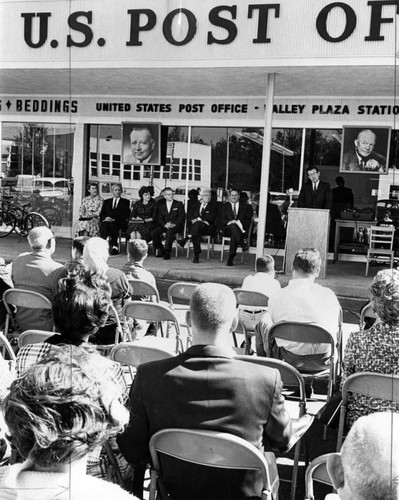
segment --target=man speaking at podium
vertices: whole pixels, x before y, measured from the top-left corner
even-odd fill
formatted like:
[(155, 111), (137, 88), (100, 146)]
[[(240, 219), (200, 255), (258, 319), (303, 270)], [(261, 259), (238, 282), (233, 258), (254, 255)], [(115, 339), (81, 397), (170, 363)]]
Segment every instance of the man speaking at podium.
[(320, 172), (318, 168), (310, 165), (306, 170), (308, 178), (308, 182), (303, 185), (298, 198), (298, 208), (332, 209), (332, 194), (330, 184), (326, 182), (320, 181)]

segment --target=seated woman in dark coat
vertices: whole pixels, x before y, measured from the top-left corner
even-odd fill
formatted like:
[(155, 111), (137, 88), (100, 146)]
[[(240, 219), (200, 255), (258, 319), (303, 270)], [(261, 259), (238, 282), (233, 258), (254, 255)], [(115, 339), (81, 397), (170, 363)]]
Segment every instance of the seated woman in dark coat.
[(156, 224), (156, 212), (157, 206), (153, 196), (153, 186), (142, 186), (139, 191), (139, 195), (140, 199), (132, 206), (129, 222), (128, 232), (130, 235), (131, 239), (143, 239), (148, 242), (152, 240), (151, 233)]

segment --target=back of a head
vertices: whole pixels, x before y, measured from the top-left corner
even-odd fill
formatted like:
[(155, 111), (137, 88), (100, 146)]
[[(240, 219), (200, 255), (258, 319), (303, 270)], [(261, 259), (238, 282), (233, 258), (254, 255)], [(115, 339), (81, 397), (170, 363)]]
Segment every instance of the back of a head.
[(296, 253), (294, 258), (293, 265), (293, 269), (301, 274), (310, 276), (315, 275), (317, 276), (321, 268), (321, 259), (320, 254), (317, 249), (311, 248), (304, 248)]
[(76, 250), (77, 256), (81, 256), (83, 255), (83, 251), (86, 244), (89, 240), (90, 238), (87, 236), (79, 236), (75, 238), (74, 238), (72, 242), (72, 249)]
[(73, 346), (54, 346), (47, 357), (28, 368), (26, 372), (11, 384), (10, 391), (4, 402), (4, 414), (13, 443), (24, 459), (30, 458), (33, 463), (45, 468), (68, 463), (81, 459), (105, 441), (109, 436), (122, 430), (128, 419), (128, 413), (121, 401), (121, 389), (112, 377), (112, 368), (110, 362), (95, 352)]
[(210, 333), (218, 332), (220, 330), (225, 330), (230, 331), (232, 324), (236, 317), (236, 299), (232, 290), (225, 285), (213, 283), (205, 283), (198, 286), (194, 291), (191, 297), (190, 306), (191, 321), (199, 331)]
[(267, 254), (265, 255), (257, 258), (256, 261), (256, 271), (258, 272), (262, 272), (270, 274), (274, 274), (274, 269), (275, 263), (274, 259), (271, 255)]
[(351, 492), (351, 497), (361, 500), (397, 500), (399, 496), (399, 413), (374, 413), (364, 417), (360, 417), (353, 425), (341, 449), (341, 456), (346, 486)]
[(139, 262), (147, 256), (148, 252), (148, 245), (146, 241), (141, 239), (132, 239), (134, 240), (129, 240), (127, 248), (129, 260), (132, 262)]
[(109, 256), (108, 244), (107, 241), (99, 237), (91, 237), (87, 242), (84, 247), (83, 254), (83, 262), (85, 267), (89, 272), (104, 275), (108, 269), (107, 261)]
[(56, 329), (63, 337), (63, 342), (78, 345), (87, 340), (87, 336), (96, 333), (100, 327), (104, 326), (108, 317), (109, 307), (111, 303), (111, 290), (107, 281), (101, 277), (90, 273), (84, 270), (82, 270), (75, 275), (61, 279), (58, 284), (58, 292), (54, 299), (52, 308), (54, 325)]
[(39, 251), (45, 249), (50, 239), (54, 238), (54, 234), (52, 232), (48, 227), (44, 226), (41, 226), (34, 228), (29, 232), (28, 237), (28, 242), (33, 251)]

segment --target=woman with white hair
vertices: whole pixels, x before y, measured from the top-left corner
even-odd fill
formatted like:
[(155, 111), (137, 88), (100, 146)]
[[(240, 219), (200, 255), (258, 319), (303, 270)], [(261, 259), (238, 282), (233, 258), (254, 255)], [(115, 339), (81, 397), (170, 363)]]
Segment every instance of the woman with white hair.
[[(118, 269), (109, 267), (107, 262), (109, 256), (108, 243), (104, 239), (97, 237), (93, 237), (88, 240), (83, 251), (83, 263), (87, 271), (102, 277), (107, 280), (111, 288), (111, 299), (121, 321), (122, 317), (122, 310), (124, 299), (127, 299), (131, 294), (131, 289), (127, 278), (124, 272)], [(91, 337), (91, 342), (98, 344), (109, 344), (114, 343), (116, 323), (112, 323), (101, 328), (95, 335)]]

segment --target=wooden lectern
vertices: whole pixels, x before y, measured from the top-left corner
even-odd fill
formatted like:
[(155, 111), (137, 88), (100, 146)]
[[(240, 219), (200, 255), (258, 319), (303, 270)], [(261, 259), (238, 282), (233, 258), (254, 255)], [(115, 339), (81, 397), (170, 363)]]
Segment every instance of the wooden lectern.
[(289, 210), (285, 250), (284, 269), (285, 274), (291, 274), (293, 260), (297, 251), (303, 248), (308, 247), (317, 249), (320, 253), (322, 263), (319, 277), (326, 278), (327, 258), (329, 237), (330, 211), (326, 209), (289, 208)]

